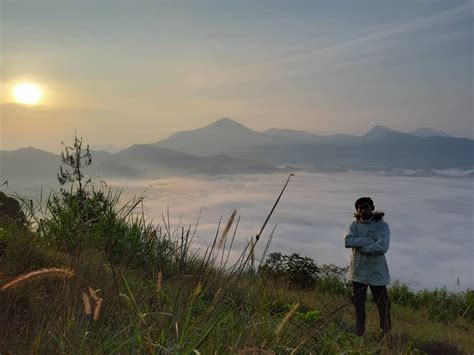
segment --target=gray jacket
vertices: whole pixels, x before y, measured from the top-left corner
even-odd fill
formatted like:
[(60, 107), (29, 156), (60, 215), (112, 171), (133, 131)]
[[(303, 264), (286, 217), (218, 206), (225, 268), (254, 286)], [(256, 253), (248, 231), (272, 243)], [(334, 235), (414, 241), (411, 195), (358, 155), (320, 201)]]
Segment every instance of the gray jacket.
[(352, 248), (352, 253), (351, 262), (348, 275), (348, 280), (359, 282), (365, 284), (379, 286), (387, 285), (389, 282), (389, 272), (385, 256), (384, 254), (388, 251), (390, 238), (390, 233), (388, 225), (383, 219), (384, 212), (374, 212), (373, 217), (368, 221), (361, 220), (357, 217), (350, 225), (349, 229), (345, 237), (345, 248)]

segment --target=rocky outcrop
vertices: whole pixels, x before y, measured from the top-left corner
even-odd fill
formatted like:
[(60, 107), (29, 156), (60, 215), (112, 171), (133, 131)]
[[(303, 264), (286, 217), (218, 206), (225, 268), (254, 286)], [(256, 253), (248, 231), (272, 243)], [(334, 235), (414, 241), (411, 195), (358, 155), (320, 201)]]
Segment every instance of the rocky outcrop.
[(26, 223), (26, 219), (19, 202), (15, 198), (9, 197), (4, 193), (0, 191), (0, 226), (9, 223), (16, 223), (20, 225), (24, 225)]

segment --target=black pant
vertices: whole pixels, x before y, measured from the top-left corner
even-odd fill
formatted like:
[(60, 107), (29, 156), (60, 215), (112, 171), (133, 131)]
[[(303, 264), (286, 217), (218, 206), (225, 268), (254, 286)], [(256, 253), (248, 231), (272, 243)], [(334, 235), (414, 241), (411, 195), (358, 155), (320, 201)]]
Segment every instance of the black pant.
[(365, 331), (365, 322), (366, 318), (365, 303), (368, 286), (370, 287), (373, 298), (378, 310), (380, 321), (380, 326), (384, 334), (388, 333), (391, 329), (390, 310), (390, 301), (388, 297), (386, 286), (378, 286), (362, 284), (354, 281), (353, 284), (353, 290), (352, 303), (354, 304), (356, 313), (356, 335), (363, 335)]

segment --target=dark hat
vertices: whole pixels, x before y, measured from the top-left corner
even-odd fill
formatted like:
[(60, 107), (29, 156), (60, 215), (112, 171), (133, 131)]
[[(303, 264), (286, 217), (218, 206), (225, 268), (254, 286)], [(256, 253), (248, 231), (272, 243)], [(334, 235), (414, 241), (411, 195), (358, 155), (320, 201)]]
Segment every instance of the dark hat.
[(355, 208), (357, 209), (359, 205), (365, 204), (368, 203), (373, 207), (374, 207), (374, 203), (372, 199), (369, 197), (362, 197), (358, 199), (357, 200), (355, 203)]

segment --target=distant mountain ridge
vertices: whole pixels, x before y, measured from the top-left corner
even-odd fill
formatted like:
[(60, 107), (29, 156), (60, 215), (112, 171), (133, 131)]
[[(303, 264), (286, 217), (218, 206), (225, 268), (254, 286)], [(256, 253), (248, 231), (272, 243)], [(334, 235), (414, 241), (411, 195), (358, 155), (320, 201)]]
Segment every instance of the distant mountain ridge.
[[(362, 136), (338, 134), (324, 136), (303, 131), (273, 128), (263, 132), (254, 131), (228, 118), (223, 118), (202, 128), (178, 132), (163, 140), (153, 144), (137, 144), (116, 153), (103, 151), (92, 151), (93, 164), (88, 170), (91, 175), (131, 178), (155, 178), (169, 176), (202, 174), (206, 175), (229, 174), (244, 174), (288, 172), (300, 169), (315, 171), (381, 170), (385, 171), (453, 169), (474, 170), (474, 139), (440, 136), (438, 132), (424, 128), (414, 132), (425, 136), (401, 132), (382, 126), (375, 126)], [(29, 147), (11, 151), (0, 151), (0, 179), (29, 176), (55, 178), (60, 164), (59, 155)]]
[[(92, 159), (92, 164), (85, 169), (87, 175), (107, 177), (140, 178), (153, 178), (186, 175), (251, 174), (285, 172), (295, 171), (291, 168), (279, 168), (273, 165), (252, 160), (241, 159), (224, 155), (212, 157), (200, 157), (180, 152), (145, 144), (133, 145), (133, 146), (114, 154), (103, 151), (91, 151)], [(28, 177), (35, 177), (54, 180), (61, 164), (61, 156), (31, 147), (10, 151), (0, 151), (0, 180)]]
[(157, 146), (202, 156), (224, 154), (243, 159), (254, 159), (277, 165), (286, 164), (312, 170), (338, 170), (435, 169), (470, 169), (474, 167), (473, 150), (474, 152), (474, 140), (470, 139), (445, 136), (439, 136), (440, 132), (423, 129), (417, 133), (428, 135), (423, 137), (414, 134), (401, 132), (382, 126), (377, 125), (362, 136), (337, 134), (324, 136), (297, 130), (273, 128), (263, 132), (254, 131), (228, 118), (224, 118), (204, 127), (195, 130), (179, 132), (154, 144)]

